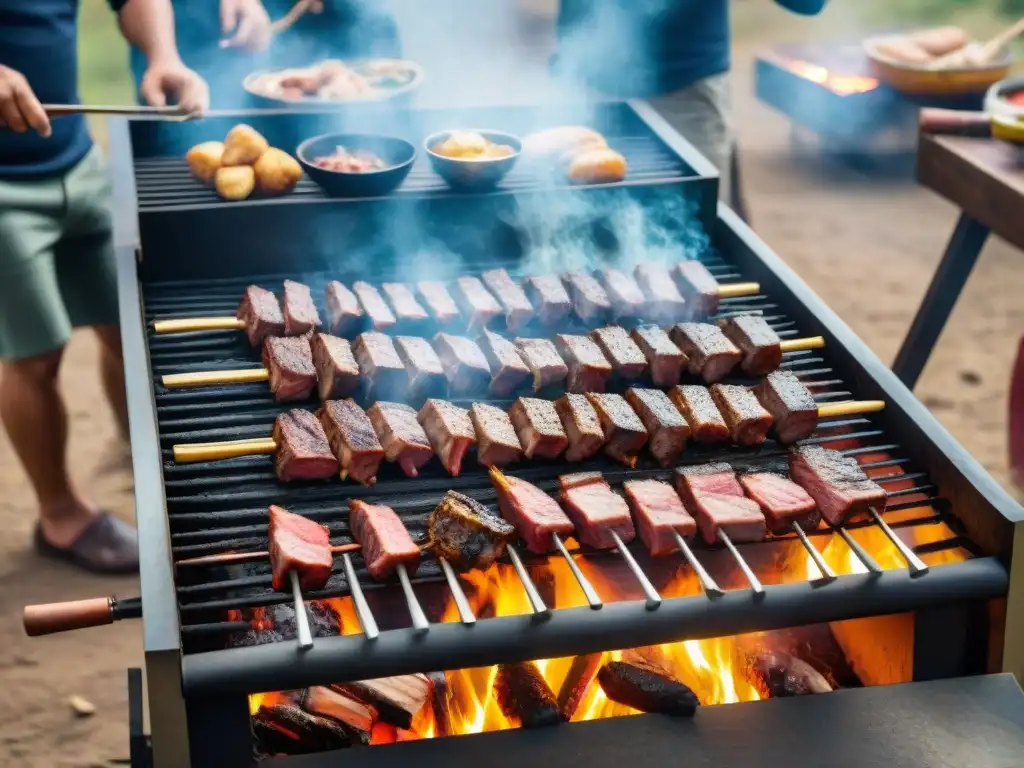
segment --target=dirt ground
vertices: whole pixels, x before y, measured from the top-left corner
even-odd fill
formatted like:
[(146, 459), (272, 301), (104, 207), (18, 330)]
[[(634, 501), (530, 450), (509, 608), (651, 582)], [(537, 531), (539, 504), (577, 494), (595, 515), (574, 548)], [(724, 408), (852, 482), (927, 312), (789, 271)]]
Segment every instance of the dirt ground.
[[(952, 206), (910, 183), (877, 183), (848, 172), (824, 174), (811, 163), (793, 161), (786, 122), (752, 100), (748, 51), (740, 51), (736, 64), (737, 124), (742, 143), (745, 181), (756, 230), (887, 362), (895, 355), (956, 219)], [(33, 523), (33, 503), (9, 444), (0, 434), (0, 528), (8, 533), (0, 540), (0, 679), (5, 695), (0, 698), (0, 765), (25, 767), (100, 766), (128, 755), (125, 668), (141, 664), (140, 623), (128, 622), (81, 633), (31, 640), (21, 630), (20, 613), (23, 604), (115, 594), (127, 596), (138, 594), (137, 579), (97, 579), (38, 559), (26, 549)], [(918, 387), (918, 393), (939, 419), (1001, 482), (1007, 483), (1006, 433), (1007, 387), (1018, 341), (1024, 333), (1024, 304), (1019, 300), (1024, 255), (996, 240), (988, 245)], [(63, 373), (73, 433), (71, 448), (74, 475), (108, 508), (129, 519), (132, 515), (131, 478), (95, 373), (96, 346), (89, 335), (76, 335), (70, 346)], [(84, 696), (97, 707), (93, 717), (76, 718), (66, 700), (72, 695)]]

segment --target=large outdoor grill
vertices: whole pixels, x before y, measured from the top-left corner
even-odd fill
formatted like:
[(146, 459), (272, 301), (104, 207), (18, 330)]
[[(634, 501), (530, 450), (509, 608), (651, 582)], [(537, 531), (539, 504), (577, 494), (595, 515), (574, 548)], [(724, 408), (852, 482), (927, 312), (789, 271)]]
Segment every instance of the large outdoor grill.
[[(1023, 513), (849, 329), (729, 210), (715, 205), (717, 180), (701, 157), (643, 104), (611, 104), (600, 107), (594, 122), (631, 161), (628, 183), (576, 190), (546, 188), (525, 169), (488, 196), (467, 197), (447, 192), (423, 166), (388, 200), (331, 201), (307, 186), (286, 200), (221, 203), (189, 180), (181, 150), (244, 119), (282, 147), (344, 121), (346, 131), (367, 118), (286, 114), (225, 117), (193, 124), (122, 123), (115, 125), (113, 159), (119, 207), (119, 277), (142, 567), (142, 598), (113, 604), (116, 618), (143, 614), (154, 766), (245, 766), (254, 760), (253, 695), (406, 674), (465, 669), (779, 630), (828, 633), (828, 621), (862, 683), (926, 681), (1004, 670), (1022, 671), (1022, 578), (1010, 557)], [(638, 542), (630, 547), (636, 566), (616, 552), (589, 553), (570, 546), (574, 561), (597, 594), (587, 597), (564, 556), (516, 558), (458, 580), (468, 605), (456, 606), (450, 582), (434, 560), (426, 559), (411, 584), (428, 625), (411, 626), (414, 608), (400, 586), (373, 583), (358, 554), (338, 558), (325, 590), (303, 595), (317, 635), (311, 648), (299, 650), (289, 595), (273, 591), (266, 561), (174, 568), (184, 558), (267, 549), (267, 505), (278, 504), (328, 525), (333, 545), (349, 543), (347, 499), (360, 498), (393, 506), (415, 538), (423, 536), (425, 517), (450, 488), (490, 505), (496, 497), (485, 470), (470, 459), (457, 479), (432, 462), (413, 480), (386, 464), (372, 489), (347, 482), (278, 484), (268, 455), (194, 464), (175, 464), (172, 445), (265, 436), (283, 406), (274, 402), (265, 383), (168, 391), (159, 381), (164, 374), (258, 366), (258, 356), (237, 330), (155, 336), (150, 322), (166, 318), (230, 315), (250, 282), (276, 291), (285, 277), (304, 281), (320, 297), (325, 280), (407, 281), (428, 262), (440, 280), (501, 265), (515, 277), (552, 263), (535, 257), (552, 229), (537, 226), (537, 211), (568, 199), (586, 201), (557, 223), (583, 242), (590, 262), (697, 256), (721, 282), (757, 281), (760, 294), (722, 301), (720, 315), (759, 310), (784, 339), (823, 335), (825, 348), (785, 354), (783, 367), (818, 385), (820, 402), (883, 398), (888, 406), (878, 414), (824, 420), (810, 440), (853, 455), (890, 493), (886, 522), (916, 555), (907, 560), (872, 519), (853, 522), (837, 533), (823, 527), (807, 537), (838, 576), (824, 579), (795, 534), (729, 550), (692, 545), (697, 558), (724, 594), (705, 591), (682, 555), (649, 559)], [(781, 701), (700, 710), (694, 728), (664, 727), (658, 715), (610, 718), (544, 730), (466, 735), (267, 760), (274, 766), (446, 764), (486, 753), (492, 765), (522, 765), (524, 760), (622, 762), (621, 743), (645, 743), (627, 759), (653, 767), (681, 749), (729, 762), (700, 739), (729, 728), (731, 717), (771, 732), (760, 716), (806, 717), (807, 706)], [(550, 492), (567, 471), (598, 469), (614, 484), (633, 477), (667, 478), (671, 473), (643, 457), (635, 470), (600, 457), (583, 463), (526, 461), (507, 470)], [(786, 449), (770, 440), (758, 449), (687, 447), (682, 464), (727, 460), (738, 468), (784, 469)], [(564, 115), (517, 108), (459, 114), (458, 122), (518, 132), (566, 121)], [(414, 140), (455, 122), (452, 115), (415, 111), (372, 119)], [(615, 216), (625, 207), (646, 212), (657, 242), (641, 255)], [(133, 676), (134, 761), (141, 766), (150, 754), (140, 736), (141, 688)], [(844, 705), (841, 693), (815, 698), (818, 714)], [(884, 672), (871, 675), (870, 645), (882, 649)], [(403, 216), (422, 226), (396, 226)]]

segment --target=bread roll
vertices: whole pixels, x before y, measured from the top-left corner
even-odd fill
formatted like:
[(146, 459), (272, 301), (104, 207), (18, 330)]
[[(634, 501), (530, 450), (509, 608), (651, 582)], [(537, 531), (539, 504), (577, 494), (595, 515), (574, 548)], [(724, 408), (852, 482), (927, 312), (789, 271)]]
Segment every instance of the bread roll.
[(908, 38), (880, 41), (874, 47), (876, 52), (885, 58), (898, 63), (914, 65), (926, 65), (934, 58), (919, 45)]
[(910, 41), (918, 46), (928, 54), (934, 57), (941, 56), (963, 47), (968, 44), (969, 40), (963, 29), (953, 26), (945, 26), (915, 33), (909, 37)]
[(217, 170), (215, 178), (215, 187), (218, 195), (225, 200), (238, 201), (247, 199), (255, 187), (255, 173), (253, 167), (248, 165), (223, 167)]
[(270, 148), (262, 154), (253, 167), (257, 186), (262, 192), (273, 195), (281, 195), (291, 191), (302, 177), (303, 173), (302, 168), (298, 162), (286, 152), (275, 148)]
[(252, 127), (244, 124), (240, 124), (232, 128), (223, 142), (225, 147), (221, 165), (228, 166), (253, 165), (269, 147), (267, 140)]
[(607, 147), (600, 147), (586, 150), (576, 155), (569, 164), (567, 174), (570, 181), (577, 184), (589, 184), (612, 183), (622, 181), (627, 175), (627, 162), (622, 155)]
[(535, 157), (563, 157), (585, 148), (607, 147), (607, 142), (601, 134), (589, 128), (582, 126), (564, 126), (540, 131), (527, 135), (523, 140), (523, 154)]
[(196, 178), (206, 185), (212, 185), (217, 171), (222, 166), (222, 157), (224, 153), (224, 143), (217, 141), (207, 141), (199, 144), (191, 148), (186, 155), (186, 160), (189, 168)]

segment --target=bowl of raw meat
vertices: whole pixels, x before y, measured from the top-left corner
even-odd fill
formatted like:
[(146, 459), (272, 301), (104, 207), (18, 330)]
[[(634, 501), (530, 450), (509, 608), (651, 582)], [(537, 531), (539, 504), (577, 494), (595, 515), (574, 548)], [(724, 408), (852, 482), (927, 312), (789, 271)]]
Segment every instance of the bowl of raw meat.
[(299, 145), (296, 155), (307, 175), (330, 197), (376, 197), (388, 194), (400, 186), (410, 172), (416, 157), (416, 150), (413, 144), (401, 138), (374, 134), (354, 134), (332, 133), (310, 138)]

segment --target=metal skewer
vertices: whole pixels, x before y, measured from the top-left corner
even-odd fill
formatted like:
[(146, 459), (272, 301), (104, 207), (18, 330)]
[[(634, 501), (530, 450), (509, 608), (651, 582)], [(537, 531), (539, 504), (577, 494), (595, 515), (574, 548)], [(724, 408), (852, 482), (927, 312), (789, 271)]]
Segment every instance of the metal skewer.
[(654, 610), (660, 606), (662, 599), (653, 585), (639, 566), (616, 531), (610, 529), (610, 533), (621, 556), (634, 575), (644, 592), (648, 610)]
[(927, 572), (929, 568), (899, 537), (882, 518), (875, 507), (869, 507), (870, 514), (874, 520), (897, 549), (907, 564), (908, 568), (912, 574), (923, 574)]
[(678, 545), (684, 557), (695, 573), (706, 595), (710, 598), (718, 597), (724, 594), (724, 592), (707, 572), (691, 550), (687, 543), (677, 531), (673, 531)]
[(848, 531), (841, 527), (836, 529), (845, 542), (869, 572), (876, 574), (881, 574), (883, 570), (870, 554), (852, 537)]
[(376, 639), (379, 635), (379, 630), (374, 617), (369, 607), (359, 583), (353, 562), (349, 553), (342, 554), (344, 568), (354, 606), (365, 636), (369, 640)]
[(728, 549), (744, 574), (755, 594), (759, 595), (763, 594), (764, 590), (761, 583), (726, 533), (720, 529), (718, 531), (718, 537)]
[(602, 607), (603, 603), (600, 597), (565, 546), (560, 537), (557, 533), (553, 533), (552, 538), (554, 543), (566, 561), (584, 594), (591, 608), (596, 610)]
[(460, 616), (460, 619), (463, 624), (475, 624), (476, 618), (454, 570), (446, 560), (442, 558), (437, 558), (440, 564)]
[(532, 609), (535, 615), (546, 617), (550, 615), (550, 609), (547, 607), (532, 581), (515, 548), (511, 545), (507, 545), (506, 549), (519, 578), (523, 586)]
[(412, 620), (413, 627), (416, 632), (425, 632), (429, 630), (430, 625), (419, 603), (412, 586), (409, 575), (404, 563), (400, 563), (396, 569)]
[(807, 536), (798, 522), (794, 522), (792, 526), (804, 547), (814, 562), (821, 574), (820, 578), (812, 580), (812, 583), (817, 581), (828, 582), (835, 580), (837, 576)]
[(313, 646), (312, 634), (302, 594), (298, 575), (295, 570), (291, 570), (289, 574), (294, 602), (297, 628), (297, 639), (300, 650), (307, 650)]

